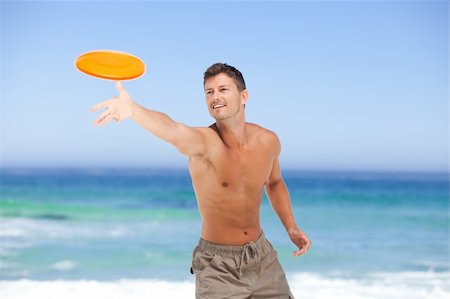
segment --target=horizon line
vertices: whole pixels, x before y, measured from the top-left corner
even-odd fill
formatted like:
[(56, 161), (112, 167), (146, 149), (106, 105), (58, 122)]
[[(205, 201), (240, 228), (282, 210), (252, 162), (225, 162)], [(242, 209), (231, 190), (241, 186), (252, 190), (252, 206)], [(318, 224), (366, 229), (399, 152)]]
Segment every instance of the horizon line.
[[(103, 171), (107, 170), (114, 171), (126, 170), (143, 171), (156, 171), (160, 170), (175, 171), (189, 171), (188, 166), (184, 167), (180, 166), (118, 166), (114, 167), (108, 166), (71, 166), (67, 165), (49, 166), (4, 166), (0, 165), (0, 171), (17, 170), (41, 171), (50, 170), (61, 170), (98, 171)], [(328, 173), (367, 173), (400, 174), (445, 174), (450, 175), (450, 169), (440, 170), (424, 170), (386, 169), (354, 169), (320, 168), (283, 167), (282, 172)]]

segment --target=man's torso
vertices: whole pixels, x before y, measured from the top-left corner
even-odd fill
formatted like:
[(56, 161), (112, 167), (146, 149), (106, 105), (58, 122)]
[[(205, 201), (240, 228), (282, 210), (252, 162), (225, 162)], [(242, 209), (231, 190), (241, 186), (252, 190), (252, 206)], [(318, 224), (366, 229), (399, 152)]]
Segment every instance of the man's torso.
[(223, 143), (214, 126), (202, 129), (209, 146), (208, 153), (201, 157), (191, 157), (189, 165), (193, 185), (202, 219), (202, 239), (219, 244), (240, 245), (257, 240), (261, 233), (259, 217), (263, 188), (271, 172), (276, 153), (274, 142), (275, 134), (257, 125), (246, 123), (246, 140), (244, 148), (240, 150), (232, 150)]

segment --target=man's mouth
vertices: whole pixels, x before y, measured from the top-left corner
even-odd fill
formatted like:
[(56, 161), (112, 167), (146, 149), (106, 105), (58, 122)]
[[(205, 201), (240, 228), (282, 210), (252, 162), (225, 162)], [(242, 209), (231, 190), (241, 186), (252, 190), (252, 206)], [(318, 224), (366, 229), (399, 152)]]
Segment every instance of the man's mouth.
[(227, 106), (224, 104), (216, 104), (212, 106), (213, 109), (217, 109)]

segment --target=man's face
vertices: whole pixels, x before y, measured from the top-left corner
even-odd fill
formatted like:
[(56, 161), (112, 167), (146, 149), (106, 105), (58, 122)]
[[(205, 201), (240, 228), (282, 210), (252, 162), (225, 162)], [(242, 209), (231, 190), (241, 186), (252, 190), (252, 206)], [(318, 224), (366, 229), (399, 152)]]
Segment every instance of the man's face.
[(222, 120), (230, 118), (239, 114), (243, 106), (247, 101), (247, 90), (239, 91), (234, 80), (224, 73), (221, 73), (207, 80), (204, 87), (205, 91), (206, 101), (210, 115), (217, 120)]

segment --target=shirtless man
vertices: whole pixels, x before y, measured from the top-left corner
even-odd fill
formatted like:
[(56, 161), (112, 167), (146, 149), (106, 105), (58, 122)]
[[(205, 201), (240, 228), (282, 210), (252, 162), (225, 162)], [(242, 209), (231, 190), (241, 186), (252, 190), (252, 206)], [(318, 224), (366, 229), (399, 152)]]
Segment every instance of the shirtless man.
[(311, 244), (308, 238), (296, 225), (287, 188), (282, 178), (279, 162), (280, 144), (276, 134), (255, 124), (245, 123), (245, 105), (249, 97), (242, 74), (236, 69), (226, 64), (217, 63), (208, 68), (204, 75), (204, 88), (208, 110), (216, 122), (208, 127), (195, 128), (174, 121), (166, 114), (144, 108), (132, 99), (120, 82), (115, 82), (119, 95), (93, 107), (93, 113), (101, 108), (107, 108), (94, 123), (101, 126), (112, 120), (119, 121), (130, 118), (154, 135), (173, 145), (183, 154), (189, 157), (189, 169), (202, 221), (200, 242), (194, 251), (191, 272), (196, 274), (196, 298), (293, 298), (276, 253), (263, 234), (260, 224), (260, 207), (264, 188), (273, 208), (282, 222), (290, 239), (299, 249), (292, 253), (296, 256), (303, 254), (308, 250)]

